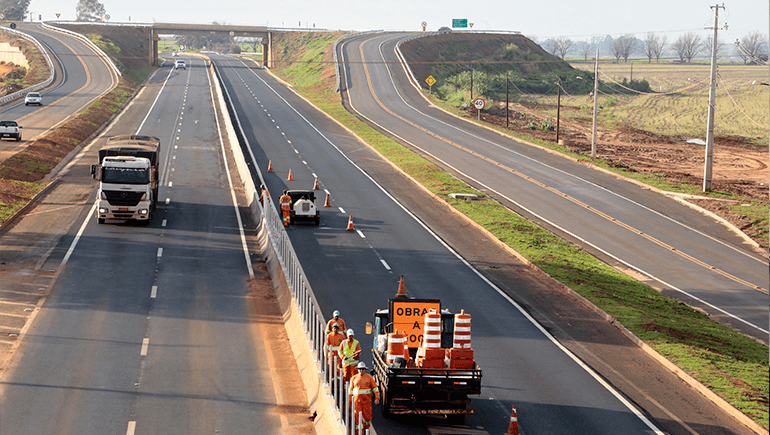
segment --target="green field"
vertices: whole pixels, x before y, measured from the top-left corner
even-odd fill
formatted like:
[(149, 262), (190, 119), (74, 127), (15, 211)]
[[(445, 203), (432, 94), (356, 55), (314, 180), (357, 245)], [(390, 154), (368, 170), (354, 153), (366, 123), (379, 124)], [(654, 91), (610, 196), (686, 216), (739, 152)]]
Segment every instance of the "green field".
[[(637, 94), (630, 91), (624, 95), (600, 95), (599, 122), (603, 127), (612, 128), (624, 125), (659, 134), (705, 137), (707, 118), (710, 66), (705, 64), (674, 64), (619, 63), (615, 64), (600, 64), (600, 78), (603, 82), (646, 79), (656, 94)], [(770, 83), (770, 77), (767, 66), (732, 65), (718, 65), (715, 126), (715, 134), (719, 136), (739, 136), (748, 138), (757, 143), (768, 143), (768, 109), (770, 94), (770, 86), (751, 85), (753, 81)], [(587, 96), (563, 96), (561, 100), (561, 105), (579, 107), (583, 109), (576, 112), (562, 112), (563, 117), (591, 117), (593, 100)], [(543, 96), (531, 95), (528, 99), (543, 103), (556, 104), (556, 96)], [(593, 71), (593, 64), (573, 63), (572, 67)]]
[[(335, 36), (297, 34), (283, 40), (275, 40), (275, 52), (282, 54), (281, 61), (271, 71), (291, 84), (295, 90), (352, 131), (437, 195), (481, 225), (556, 279), (569, 286), (618, 320), (640, 338), (764, 427), (768, 428), (768, 348), (727, 328), (672, 298), (665, 297), (649, 287), (601, 262), (590, 254), (530, 222), (440, 169), (403, 146), (384, 136), (346, 111), (334, 90), (333, 63), (327, 62)], [(449, 192), (476, 193), (485, 200), (470, 202), (450, 198)]]

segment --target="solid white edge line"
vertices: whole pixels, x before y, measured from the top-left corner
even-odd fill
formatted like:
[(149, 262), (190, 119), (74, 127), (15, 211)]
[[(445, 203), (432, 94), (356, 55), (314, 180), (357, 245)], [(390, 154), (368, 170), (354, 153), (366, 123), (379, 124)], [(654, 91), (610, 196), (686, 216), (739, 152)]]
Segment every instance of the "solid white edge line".
[(60, 268), (64, 267), (68, 261), (75, 248), (81, 237), (84, 232), (87, 225), (90, 217), (95, 213), (97, 207), (97, 203), (95, 200), (89, 212), (81, 225), (81, 226), (72, 242), (59, 267)]
[(225, 172), (227, 176), (228, 184), (234, 209), (238, 224), (242, 248), (250, 278), (254, 278), (253, 266), (251, 261), (247, 242), (245, 237), (245, 233), (239, 209), (236, 195), (234, 190), (229, 168), (227, 161), (227, 156), (225, 150), (224, 140), (222, 136), (221, 128), (217, 114), (217, 110), (213, 91), (213, 86), (209, 72), (207, 71), (207, 76), (209, 83), (210, 93), (214, 110), (214, 114), (217, 127), (217, 131), (222, 155)]
[(563, 346), (546, 330), (519, 305), (499, 288), (485, 277), (445, 242), (434, 232), (378, 183), (365, 171), (354, 162), (338, 147), (332, 142), (316, 127), (273, 88), (253, 71), (251, 72), (279, 97), (289, 107), (333, 147), (347, 160), (397, 205), (420, 225), (450, 252), (499, 294), (509, 302), (553, 343), (603, 386), (625, 406), (650, 428), (658, 434), (663, 435), (663, 432), (659, 429), (617, 391), (603, 380), (600, 376), (576, 357), (573, 353)]
[[(546, 219), (516, 201), (465, 173), (455, 167), (400, 136), (381, 126), (380, 127), (385, 131), (415, 148), (418, 149), (455, 171), (459, 174), (512, 203), (539, 219), (560, 230), (629, 268), (634, 270), (643, 275), (668, 287), (672, 290), (679, 292), (727, 316), (767, 334), (770, 332), (741, 318), (703, 300), (677, 287), (672, 285), (653, 275), (594, 245), (586, 240)], [(362, 117), (372, 123), (378, 125), (355, 108), (351, 98), (349, 103), (353, 109)]]

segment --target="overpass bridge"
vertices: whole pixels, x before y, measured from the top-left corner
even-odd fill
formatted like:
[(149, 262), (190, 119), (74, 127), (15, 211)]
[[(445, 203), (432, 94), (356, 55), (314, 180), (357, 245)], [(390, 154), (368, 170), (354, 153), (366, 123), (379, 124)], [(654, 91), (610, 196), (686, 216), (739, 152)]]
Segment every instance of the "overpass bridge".
[(159, 35), (182, 35), (199, 36), (222, 37), (244, 37), (261, 38), (262, 42), (263, 66), (271, 67), (273, 59), (272, 40), (272, 32), (265, 26), (245, 26), (206, 24), (157, 23), (152, 23), (150, 35), (151, 41), (151, 58), (150, 62), (153, 66), (157, 64)]

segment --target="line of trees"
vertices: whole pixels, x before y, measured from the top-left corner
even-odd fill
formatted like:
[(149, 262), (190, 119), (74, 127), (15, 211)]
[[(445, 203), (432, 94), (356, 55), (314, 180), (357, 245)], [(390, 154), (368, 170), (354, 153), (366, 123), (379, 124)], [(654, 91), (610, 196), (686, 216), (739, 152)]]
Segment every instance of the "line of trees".
[[(602, 53), (609, 53), (618, 63), (621, 59), (626, 62), (633, 54), (641, 54), (647, 58), (650, 63), (654, 60), (658, 63), (667, 51), (675, 54), (681, 62), (691, 62), (697, 55), (710, 55), (713, 44), (711, 36), (704, 38), (699, 34), (691, 32), (680, 35), (673, 42), (668, 43), (667, 36), (649, 32), (642, 40), (631, 34), (627, 34), (614, 38), (608, 35), (603, 38), (594, 37), (589, 41), (573, 41), (568, 38), (562, 37), (548, 39), (542, 43), (542, 47), (550, 53), (563, 59), (568, 54), (573, 53), (587, 61), (595, 52), (598, 47)], [(756, 63), (760, 60), (768, 60), (768, 46), (767, 37), (759, 32), (751, 32), (739, 40), (735, 40), (735, 53), (743, 59), (744, 63)], [(722, 58), (727, 54), (726, 45), (717, 38), (716, 44), (718, 60)]]

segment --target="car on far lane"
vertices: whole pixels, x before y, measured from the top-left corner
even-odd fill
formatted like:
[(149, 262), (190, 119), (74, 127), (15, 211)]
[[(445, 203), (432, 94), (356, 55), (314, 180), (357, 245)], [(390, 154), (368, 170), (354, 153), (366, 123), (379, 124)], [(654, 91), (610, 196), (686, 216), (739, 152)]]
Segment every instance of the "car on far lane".
[(30, 92), (26, 94), (25, 99), (25, 105), (27, 106), (31, 104), (34, 104), (42, 106), (42, 97), (40, 93), (38, 92)]
[(174, 68), (177, 69), (185, 69), (186, 71), (186, 64), (184, 60), (177, 60), (176, 59)]

